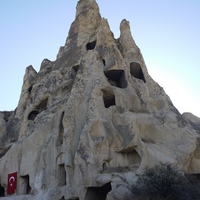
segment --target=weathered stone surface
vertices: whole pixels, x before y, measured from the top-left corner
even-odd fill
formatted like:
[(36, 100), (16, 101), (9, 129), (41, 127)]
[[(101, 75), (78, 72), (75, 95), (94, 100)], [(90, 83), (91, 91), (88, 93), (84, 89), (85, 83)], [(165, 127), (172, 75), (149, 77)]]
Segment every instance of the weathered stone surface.
[(200, 124), (200, 118), (196, 116), (191, 113), (183, 113), (182, 116), (183, 117), (185, 121), (190, 122), (196, 124)]
[(18, 171), (18, 181), (16, 193), (9, 199), (46, 199), (50, 200), (61, 199), (78, 199), (82, 200), (105, 199), (111, 200), (116, 199), (122, 199), (124, 195), (129, 193), (130, 184), (147, 166), (153, 166), (159, 163), (170, 163), (182, 169), (187, 173), (200, 173), (200, 124), (199, 119), (191, 114), (185, 114), (181, 115), (173, 105), (170, 99), (161, 87), (149, 75), (141, 52), (132, 38), (128, 21), (122, 20), (120, 27), (121, 34), (119, 39), (114, 38), (106, 19), (100, 17), (98, 6), (94, 0), (79, 0), (75, 20), (72, 24), (65, 45), (60, 48), (56, 61), (44, 60), (38, 73), (30, 65), (26, 70), (20, 98), (16, 111), (6, 118), (4, 112), (0, 113), (0, 129), (1, 149), (5, 154), (0, 161), (0, 171), (1, 185), (6, 191), (7, 183), (7, 173)]

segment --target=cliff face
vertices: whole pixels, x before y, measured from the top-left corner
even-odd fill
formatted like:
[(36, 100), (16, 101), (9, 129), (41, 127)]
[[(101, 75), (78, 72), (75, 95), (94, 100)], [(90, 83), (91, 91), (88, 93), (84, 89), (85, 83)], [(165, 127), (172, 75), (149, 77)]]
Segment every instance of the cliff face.
[(97, 3), (93, 0), (80, 0), (77, 6), (76, 17), (70, 28), (68, 37), (64, 46), (60, 48), (56, 61), (44, 60), (38, 73), (31, 66), (27, 67), (18, 106), (16, 110), (10, 113), (0, 112), (1, 159), (0, 164), (1, 185), (6, 191), (8, 173), (17, 172), (17, 189), (11, 199), (46, 199), (50, 200), (61, 199), (100, 200), (107, 199), (111, 200), (122, 199), (124, 194), (129, 193), (129, 184), (134, 180), (135, 176), (148, 166), (153, 166), (159, 163), (171, 163), (182, 169), (187, 173), (200, 173), (200, 119), (190, 114), (184, 114), (182, 117), (164, 91), (149, 75), (144, 61), (140, 51), (132, 38), (128, 21), (123, 20), (120, 25), (121, 36), (115, 40), (109, 26), (107, 20), (101, 17)]

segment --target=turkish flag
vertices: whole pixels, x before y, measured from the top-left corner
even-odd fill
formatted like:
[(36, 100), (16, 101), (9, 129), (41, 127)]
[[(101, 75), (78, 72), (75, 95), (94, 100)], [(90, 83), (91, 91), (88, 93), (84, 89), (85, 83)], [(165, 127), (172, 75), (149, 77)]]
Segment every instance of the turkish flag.
[(8, 174), (8, 178), (7, 189), (7, 193), (8, 195), (13, 194), (14, 194), (16, 189), (17, 183), (17, 172), (12, 173)]

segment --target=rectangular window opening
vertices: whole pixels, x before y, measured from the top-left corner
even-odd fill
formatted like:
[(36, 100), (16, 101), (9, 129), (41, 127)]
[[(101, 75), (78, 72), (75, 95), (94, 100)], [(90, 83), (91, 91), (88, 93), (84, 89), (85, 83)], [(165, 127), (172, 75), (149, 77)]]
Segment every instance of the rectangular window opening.
[(24, 196), (26, 194), (31, 194), (30, 180), (29, 175), (24, 175), (26, 176), (21, 176), (21, 181), (22, 179), (21, 184), (21, 188), (23, 192)]
[(63, 186), (66, 185), (66, 174), (65, 165), (64, 164), (60, 164), (58, 168), (58, 176), (59, 180), (58, 184), (59, 186)]

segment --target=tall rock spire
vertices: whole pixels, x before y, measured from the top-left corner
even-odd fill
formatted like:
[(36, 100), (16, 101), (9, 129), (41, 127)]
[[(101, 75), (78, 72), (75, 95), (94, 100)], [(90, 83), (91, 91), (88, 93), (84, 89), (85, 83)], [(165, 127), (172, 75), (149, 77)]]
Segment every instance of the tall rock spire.
[(85, 49), (85, 46), (91, 39), (96, 33), (97, 29), (99, 26), (101, 22), (101, 16), (99, 12), (99, 8), (95, 0), (80, 0), (77, 5), (76, 17), (70, 28), (68, 36), (66, 42), (65, 46), (61, 48), (59, 52), (58, 57), (61, 57), (63, 52), (69, 52), (71, 48), (72, 50), (73, 48), (74, 54), (79, 54), (80, 58)]
[(96, 14), (99, 15), (100, 15), (99, 10), (98, 4), (97, 4), (95, 0), (79, 0), (76, 8), (76, 16), (77, 18), (80, 14), (84, 14), (85, 13), (89, 11), (87, 10), (92, 10), (91, 14), (92, 12), (95, 16)]

